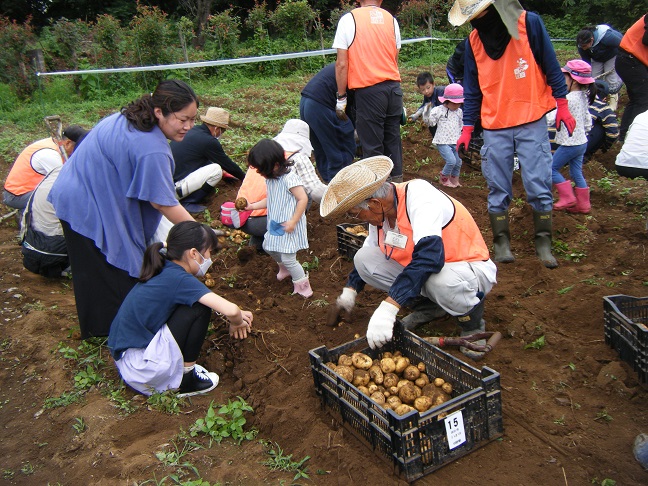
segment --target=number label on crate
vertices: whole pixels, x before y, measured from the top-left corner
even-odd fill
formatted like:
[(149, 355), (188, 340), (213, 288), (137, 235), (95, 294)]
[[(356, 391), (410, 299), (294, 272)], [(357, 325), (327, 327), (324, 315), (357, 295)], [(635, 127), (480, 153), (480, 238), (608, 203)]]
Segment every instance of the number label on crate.
[(449, 449), (451, 450), (466, 442), (466, 437), (462, 412), (460, 410), (451, 414), (445, 418), (445, 424)]

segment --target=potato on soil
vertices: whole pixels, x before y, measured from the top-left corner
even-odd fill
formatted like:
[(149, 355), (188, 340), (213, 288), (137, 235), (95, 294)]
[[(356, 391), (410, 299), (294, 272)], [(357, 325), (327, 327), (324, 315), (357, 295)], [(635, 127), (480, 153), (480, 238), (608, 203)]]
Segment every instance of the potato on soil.
[(351, 357), (345, 354), (341, 354), (338, 359), (338, 365), (341, 366), (349, 366), (349, 367), (353, 366), (353, 362)]
[(421, 396), (415, 399), (414, 404), (414, 408), (415, 408), (420, 412), (424, 412), (431, 408), (433, 405), (433, 401), (431, 397), (424, 395)]
[(392, 373), (395, 371), (396, 367), (394, 360), (391, 358), (383, 358), (380, 363), (380, 367), (384, 374), (385, 373)]
[(354, 371), (352, 367), (351, 366), (343, 365), (338, 365), (335, 371), (338, 374), (344, 379), (349, 382), (352, 382), (354, 377)]
[(384, 386), (389, 389), (389, 388), (397, 386), (399, 380), (398, 376), (394, 373), (387, 373), (384, 375), (383, 384)]
[(406, 404), (413, 404), (415, 399), (417, 398), (417, 393), (414, 385), (408, 382), (408, 383), (400, 388), (398, 395), (402, 402)]
[(439, 378), (435, 378), (433, 383), (434, 383), (435, 386), (440, 387), (445, 383), (445, 380), (443, 378), (437, 377)]
[(394, 412), (398, 415), (404, 415), (411, 411), (415, 410), (414, 408), (409, 405), (405, 404), (400, 405), (394, 409)]
[(211, 288), (215, 286), (216, 284), (215, 280), (210, 278), (209, 278), (204, 281), (205, 286), (206, 286), (209, 288)]
[(245, 210), (245, 209), (248, 205), (248, 201), (244, 197), (240, 197), (235, 200), (235, 208), (240, 211)]
[(371, 358), (367, 355), (362, 353), (353, 353), (351, 358), (353, 366), (359, 369), (367, 370), (371, 367), (373, 363)]
[(395, 362), (396, 368), (395, 367), (395, 372), (400, 375), (407, 367), (409, 364), (409, 359), (401, 356), (401, 357), (396, 358)]
[(421, 373), (419, 377), (415, 380), (415, 384), (420, 387), (422, 388), (426, 385), (429, 384), (429, 380), (428, 376), (424, 373)]
[(395, 409), (397, 406), (402, 404), (402, 403), (399, 397), (395, 395), (390, 395), (390, 396), (386, 398), (386, 403), (390, 405), (392, 409)]
[(453, 390), (452, 384), (447, 382), (445, 382), (441, 387), (443, 391), (449, 395), (451, 395)]
[(372, 380), (378, 385), (382, 385), (384, 381), (384, 375), (380, 367), (374, 365), (369, 368), (369, 373)]
[(404, 369), (403, 373), (403, 377), (411, 381), (415, 381), (419, 378), (420, 374), (420, 372), (417, 367), (413, 365), (409, 365)]
[(370, 380), (370, 377), (368, 371), (363, 369), (356, 369), (353, 373), (353, 379), (352, 384), (356, 386), (367, 386)]
[(386, 399), (383, 393), (377, 391), (372, 394), (371, 394), (370, 398), (380, 405), (382, 405), (381, 406), (385, 404)]

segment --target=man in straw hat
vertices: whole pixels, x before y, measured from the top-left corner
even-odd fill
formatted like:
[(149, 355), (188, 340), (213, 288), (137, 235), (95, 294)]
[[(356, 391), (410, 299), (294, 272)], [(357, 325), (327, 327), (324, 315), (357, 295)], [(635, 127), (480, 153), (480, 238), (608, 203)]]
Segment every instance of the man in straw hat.
[(217, 107), (209, 107), (205, 115), (200, 116), (203, 124), (193, 126), (187, 133), (181, 142), (172, 141), (170, 145), (175, 162), (174, 180), (178, 197), (185, 206), (189, 205), (193, 208), (208, 195), (214, 193), (214, 187), (221, 181), (224, 171), (239, 180), (243, 179), (245, 174), (241, 168), (226, 155), (219, 140), (222, 135), (229, 127), (230, 114), (224, 109)]
[(394, 161), (394, 168), (391, 175), (392, 179), (402, 181), (402, 142), (400, 136), (400, 125), (403, 114), (403, 92), (400, 83), (401, 79), (398, 67), (398, 55), (401, 45), (401, 38), (398, 22), (390, 13), (381, 8), (382, 0), (359, 0), (360, 7), (356, 8), (342, 16), (338, 23), (333, 45), (337, 52), (335, 69), (337, 86), (337, 96), (336, 111), (341, 118), (346, 118), (347, 96), (347, 89), (354, 90), (356, 113), (355, 125), (364, 157), (379, 155), (389, 156)]
[[(496, 281), (496, 265), (490, 260), (488, 250), (478, 227), (470, 214), (462, 204), (423, 180), (414, 180), (403, 183), (386, 182), (393, 166), (389, 157), (377, 156), (362, 160), (342, 169), (330, 182), (320, 205), (321, 217), (346, 215), (369, 223), (369, 234), (354, 258), (354, 267), (342, 292), (334, 306), (338, 318), (342, 310), (349, 312), (353, 309), (357, 293), (367, 284), (388, 292), (388, 296), (373, 313), (367, 329), (367, 339), (372, 350), (383, 345), (392, 338), (392, 329), (400, 307), (407, 304), (415, 310), (403, 321), (409, 329), (447, 313), (455, 318), (463, 336), (485, 331), (484, 299)], [(462, 348), (461, 352), (474, 359), (479, 359), (484, 355)]]
[(496, 262), (509, 263), (515, 261), (510, 246), (508, 207), (513, 197), (512, 182), (515, 152), (519, 158), (522, 178), (529, 203), (533, 209), (536, 254), (547, 268), (556, 268), (558, 264), (551, 251), (552, 231), (552, 193), (551, 172), (552, 158), (548, 139), (545, 114), (557, 107), (556, 125), (559, 130), (565, 128), (571, 134), (575, 126), (575, 121), (568, 108), (566, 83), (547, 32), (539, 16), (523, 9), (517, 0), (456, 0), (448, 15), (450, 23), (458, 27), (469, 21), (474, 29), (469, 36), (465, 51), (463, 129), (457, 144), (458, 151), (468, 147), (475, 124), (480, 116), (483, 128), (482, 171), (489, 187), (488, 208), (494, 239), (494, 258)]

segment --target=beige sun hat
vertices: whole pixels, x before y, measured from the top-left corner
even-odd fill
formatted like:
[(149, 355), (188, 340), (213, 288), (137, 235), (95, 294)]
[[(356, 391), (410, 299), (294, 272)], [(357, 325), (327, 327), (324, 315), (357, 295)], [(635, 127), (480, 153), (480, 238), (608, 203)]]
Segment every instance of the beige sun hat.
[(329, 183), (320, 203), (320, 213), (322, 217), (329, 217), (343, 214), (371, 196), (388, 178), (393, 168), (393, 161), (387, 156), (374, 156), (354, 163), (340, 170)]
[(304, 121), (300, 119), (288, 119), (282, 130), (274, 139), (277, 142), (288, 152), (300, 152), (310, 157), (313, 150), (309, 137), (310, 133), (309, 125)]
[(484, 10), (490, 5), (494, 3), (494, 0), (456, 0), (448, 14), (448, 19), (451, 24), (455, 26), (461, 26), (472, 19)]
[(216, 107), (209, 107), (205, 115), (201, 115), (201, 120), (205, 123), (218, 127), (228, 129), (230, 117), (229, 112), (222, 108)]

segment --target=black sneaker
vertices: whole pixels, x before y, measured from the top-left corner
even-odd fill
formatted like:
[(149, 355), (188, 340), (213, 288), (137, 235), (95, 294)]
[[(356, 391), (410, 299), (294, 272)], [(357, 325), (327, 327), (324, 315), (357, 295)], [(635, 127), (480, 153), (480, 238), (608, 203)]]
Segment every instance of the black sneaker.
[(218, 385), (219, 379), (218, 375), (213, 372), (208, 372), (204, 367), (195, 366), (191, 372), (184, 374), (178, 391), (178, 397), (186, 397), (206, 393), (214, 389)]

